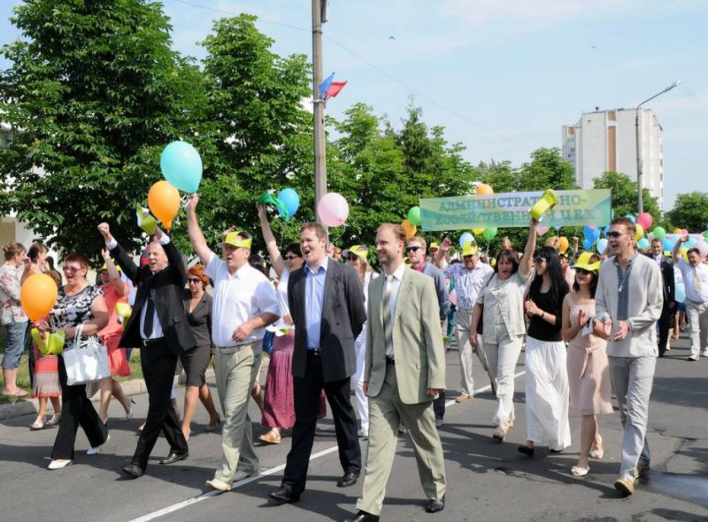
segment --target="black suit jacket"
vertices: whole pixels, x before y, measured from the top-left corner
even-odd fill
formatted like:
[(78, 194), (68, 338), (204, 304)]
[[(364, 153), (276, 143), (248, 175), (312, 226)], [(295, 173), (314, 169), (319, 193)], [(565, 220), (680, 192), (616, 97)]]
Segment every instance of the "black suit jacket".
[[(356, 357), (354, 342), (360, 333), (366, 320), (366, 312), (363, 292), (356, 273), (353, 268), (329, 259), (325, 280), (320, 339), (321, 358), (324, 382), (331, 382), (348, 378), (356, 372)], [(307, 364), (306, 272), (304, 267), (291, 273), (288, 284), (288, 301), (295, 328), (295, 337), (292, 370), (293, 376), (304, 378)]]
[(132, 313), (122, 335), (119, 346), (124, 347), (142, 347), (142, 335), (140, 329), (140, 321), (141, 311), (151, 290), (154, 290), (155, 307), (164, 335), (165, 340), (171, 351), (178, 354), (196, 347), (196, 342), (187, 319), (183, 298), (187, 278), (184, 263), (174, 244), (171, 242), (163, 246), (169, 263), (165, 269), (153, 274), (148, 266), (137, 267), (120, 244), (111, 250), (111, 254), (126, 275), (133, 283), (137, 290)]
[[(662, 256), (660, 268), (662, 274), (663, 284), (663, 293), (664, 303), (663, 308), (668, 310), (670, 303), (675, 302), (675, 287), (674, 266), (672, 261), (665, 256)], [(653, 254), (645, 254), (653, 260), (654, 260)]]

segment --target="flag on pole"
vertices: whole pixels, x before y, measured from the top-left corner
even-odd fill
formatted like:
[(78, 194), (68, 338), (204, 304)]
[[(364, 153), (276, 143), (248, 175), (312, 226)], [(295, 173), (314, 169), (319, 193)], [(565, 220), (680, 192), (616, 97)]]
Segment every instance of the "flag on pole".
[(330, 87), (326, 90), (324, 100), (326, 108), (326, 103), (329, 98), (336, 97), (341, 91), (347, 83), (347, 81), (342, 82), (332, 82)]
[(334, 71), (330, 76), (325, 79), (319, 86), (319, 100), (321, 100), (325, 99), (325, 95), (328, 90), (331, 86), (333, 82), (334, 75)]

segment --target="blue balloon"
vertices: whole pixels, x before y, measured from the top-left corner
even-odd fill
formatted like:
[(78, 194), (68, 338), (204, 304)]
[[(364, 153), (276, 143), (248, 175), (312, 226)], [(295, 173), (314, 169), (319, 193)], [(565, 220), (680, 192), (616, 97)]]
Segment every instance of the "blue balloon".
[(636, 217), (634, 215), (630, 214), (624, 216), (632, 221), (632, 222), (636, 224)]
[(299, 207), (299, 197), (295, 190), (287, 188), (282, 190), (278, 193), (277, 198), (284, 204), (288, 211), (290, 217), (294, 216), (297, 211)]
[(603, 238), (598, 241), (597, 246), (597, 251), (602, 255), (605, 251), (608, 244), (608, 240), (605, 238)]
[(663, 244), (663, 250), (666, 251), (672, 251), (675, 243), (671, 239), (667, 238), (664, 238), (662, 242)]
[(181, 141), (176, 141), (171, 143), (163, 150), (160, 161), (161, 170), (166, 180), (176, 188), (184, 192), (193, 193), (197, 191), (201, 180), (203, 167), (201, 159), (197, 151), (191, 144)]
[(593, 243), (593, 242), (588, 239), (584, 239), (583, 244), (584, 249), (587, 250), (591, 250)]
[(585, 238), (590, 239), (592, 239), (594, 236), (594, 232), (595, 232), (591, 227), (586, 225), (583, 230)]
[(684, 244), (684, 248), (689, 249), (693, 248), (695, 245), (695, 240), (692, 238), (691, 238)]
[(603, 234), (606, 238), (610, 230), (610, 228), (608, 224), (603, 230)]
[(474, 241), (474, 235), (468, 232), (466, 232), (461, 235), (460, 240), (460, 247), (464, 248), (465, 243)]
[(682, 303), (685, 301), (686, 297), (685, 287), (683, 282), (681, 282), (675, 285), (675, 300), (680, 303)]

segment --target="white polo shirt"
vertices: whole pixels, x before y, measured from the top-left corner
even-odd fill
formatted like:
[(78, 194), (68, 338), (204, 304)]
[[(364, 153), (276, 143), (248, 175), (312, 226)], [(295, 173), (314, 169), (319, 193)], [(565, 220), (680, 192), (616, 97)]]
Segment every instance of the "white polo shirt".
[(210, 259), (206, 266), (204, 273), (214, 281), (212, 317), (212, 339), (215, 345), (221, 347), (232, 347), (241, 344), (247, 344), (261, 340), (265, 333), (265, 328), (254, 329), (249, 337), (238, 343), (232, 339), (234, 331), (242, 324), (251, 319), (264, 313), (270, 313), (280, 317), (280, 311), (275, 289), (266, 276), (247, 263), (233, 274), (229, 273), (225, 262), (212, 252)]

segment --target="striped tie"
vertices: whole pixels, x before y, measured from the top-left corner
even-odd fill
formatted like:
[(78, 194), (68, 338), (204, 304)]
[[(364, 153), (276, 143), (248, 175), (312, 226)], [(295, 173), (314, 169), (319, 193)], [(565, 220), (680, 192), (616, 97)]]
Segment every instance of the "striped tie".
[(700, 297), (701, 291), (701, 282), (700, 277), (698, 271), (698, 267), (695, 267), (694, 270), (693, 280), (694, 288), (696, 292)]
[(393, 345), (393, 321), (391, 315), (391, 290), (393, 279), (393, 275), (386, 275), (386, 282), (383, 297), (383, 320), (386, 356), (392, 359), (394, 354)]

